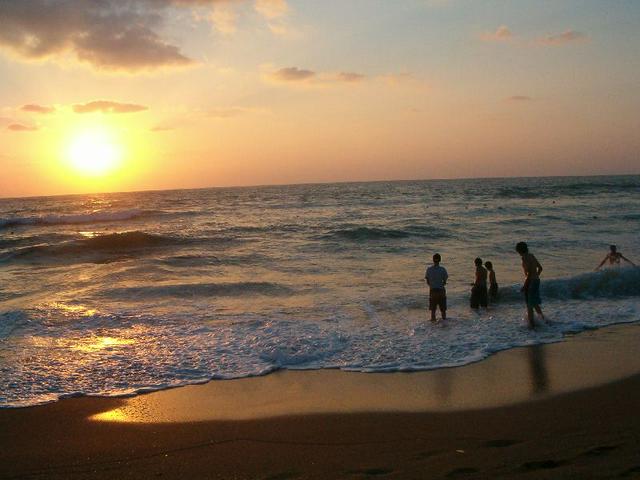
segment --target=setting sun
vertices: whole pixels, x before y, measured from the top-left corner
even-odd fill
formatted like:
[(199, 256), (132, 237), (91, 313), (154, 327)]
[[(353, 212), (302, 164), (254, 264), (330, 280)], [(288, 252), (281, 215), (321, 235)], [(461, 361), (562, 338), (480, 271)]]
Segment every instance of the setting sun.
[(73, 137), (68, 148), (68, 158), (73, 168), (79, 173), (92, 176), (99, 176), (107, 174), (116, 169), (122, 158), (122, 147), (117, 142), (113, 134), (105, 130), (96, 129), (96, 130), (85, 131)]

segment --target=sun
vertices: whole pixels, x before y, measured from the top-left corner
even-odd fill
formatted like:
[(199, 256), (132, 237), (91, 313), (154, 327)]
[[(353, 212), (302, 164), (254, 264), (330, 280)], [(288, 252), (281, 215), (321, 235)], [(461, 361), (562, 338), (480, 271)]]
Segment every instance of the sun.
[(103, 176), (108, 174), (117, 168), (122, 158), (122, 148), (113, 134), (113, 133), (105, 129), (95, 128), (95, 129), (83, 131), (73, 136), (68, 148), (67, 156), (72, 166), (78, 173), (89, 176)]

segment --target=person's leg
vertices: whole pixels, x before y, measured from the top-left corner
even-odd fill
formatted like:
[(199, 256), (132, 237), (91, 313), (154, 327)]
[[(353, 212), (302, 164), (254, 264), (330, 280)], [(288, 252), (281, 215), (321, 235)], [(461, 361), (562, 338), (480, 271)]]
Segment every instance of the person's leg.
[(440, 307), (441, 316), (443, 320), (446, 320), (446, 312), (447, 308), (446, 299), (446, 294), (441, 298), (439, 307)]
[(473, 287), (471, 292), (470, 303), (470, 307), (473, 309), (478, 309), (479, 305), (478, 293), (476, 287)]
[(527, 312), (528, 328), (532, 330), (535, 328), (534, 319), (533, 308), (528, 305), (527, 306)]
[(537, 305), (534, 307), (536, 312), (539, 314), (542, 319), (542, 320), (546, 322), (546, 319), (543, 313), (540, 305)]
[(437, 305), (436, 304), (435, 292), (434, 291), (430, 291), (429, 300), (429, 309), (431, 316), (431, 321), (434, 322), (436, 321), (436, 317), (435, 317)]

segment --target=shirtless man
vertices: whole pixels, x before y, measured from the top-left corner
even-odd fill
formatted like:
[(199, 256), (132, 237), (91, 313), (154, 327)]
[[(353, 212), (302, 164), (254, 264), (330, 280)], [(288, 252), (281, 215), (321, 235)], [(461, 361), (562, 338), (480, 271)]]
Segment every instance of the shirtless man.
[(623, 260), (634, 266), (636, 265), (631, 261), (622, 255), (617, 249), (616, 245), (610, 245), (610, 251), (596, 268), (596, 272), (598, 270), (608, 261), (610, 266), (620, 266), (620, 260)]
[(528, 327), (531, 329), (535, 328), (533, 312), (534, 310), (540, 315), (542, 319), (546, 321), (540, 306), (541, 302), (540, 293), (540, 274), (543, 270), (541, 265), (533, 254), (529, 253), (527, 244), (524, 242), (519, 242), (516, 246), (516, 251), (522, 256), (522, 264), (525, 275), (525, 281), (521, 291), (524, 293), (527, 310)]

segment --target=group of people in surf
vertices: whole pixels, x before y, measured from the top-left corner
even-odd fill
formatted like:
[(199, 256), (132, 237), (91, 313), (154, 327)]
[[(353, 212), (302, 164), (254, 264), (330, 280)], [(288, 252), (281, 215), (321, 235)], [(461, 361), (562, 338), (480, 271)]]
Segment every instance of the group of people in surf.
[[(535, 328), (534, 317), (534, 312), (538, 314), (542, 320), (546, 321), (541, 307), (540, 284), (540, 275), (543, 269), (536, 257), (529, 251), (528, 246), (525, 242), (519, 242), (515, 247), (516, 252), (521, 256), (525, 280), (521, 290), (523, 294), (527, 310), (527, 322), (530, 329)], [(476, 258), (474, 262), (475, 266), (475, 279), (471, 290), (470, 303), (471, 309), (487, 308), (490, 302), (498, 301), (498, 285), (492, 263), (488, 261), (483, 263), (482, 258)], [(436, 321), (436, 310), (440, 310), (442, 319), (446, 320), (447, 300), (445, 287), (448, 279), (448, 274), (445, 268), (441, 265), (441, 255), (437, 253), (433, 255), (433, 264), (426, 269), (425, 279), (429, 287), (429, 308), (432, 323)], [(615, 245), (611, 245), (608, 253), (595, 270), (599, 270), (607, 261), (612, 266), (619, 265), (622, 259), (635, 267), (635, 264), (620, 253)]]

